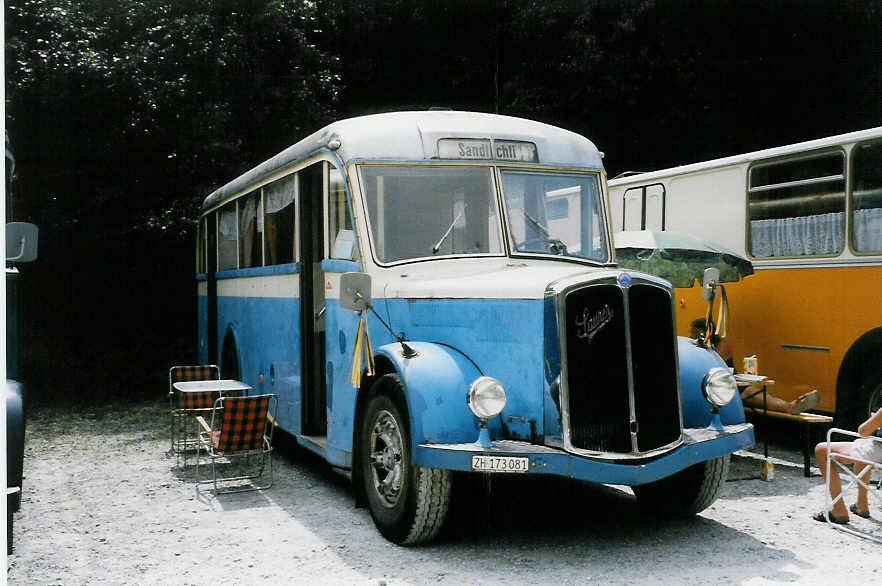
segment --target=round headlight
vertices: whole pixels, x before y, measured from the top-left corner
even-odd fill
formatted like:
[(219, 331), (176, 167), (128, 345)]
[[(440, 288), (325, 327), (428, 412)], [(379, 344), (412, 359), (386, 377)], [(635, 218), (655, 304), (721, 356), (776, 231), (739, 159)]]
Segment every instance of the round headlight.
[(721, 407), (729, 403), (734, 397), (737, 392), (737, 385), (734, 377), (731, 373), (728, 368), (718, 367), (714, 367), (709, 370), (702, 382), (702, 391), (706, 400), (715, 407)]
[(481, 376), (474, 381), (470, 386), (467, 399), (468, 406), (475, 416), (481, 419), (489, 419), (499, 414), (505, 406), (507, 398), (504, 388), (499, 381), (491, 377)]

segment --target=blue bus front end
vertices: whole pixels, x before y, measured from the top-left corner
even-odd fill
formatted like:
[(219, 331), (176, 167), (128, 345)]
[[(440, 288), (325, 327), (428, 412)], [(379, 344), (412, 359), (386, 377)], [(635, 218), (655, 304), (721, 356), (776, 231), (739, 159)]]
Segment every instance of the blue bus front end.
[[(713, 351), (674, 335), (671, 286), (657, 278), (626, 271), (602, 270), (569, 276), (548, 284), (543, 299), (431, 299), (383, 300), (385, 317), (406, 331), (416, 355), (407, 359), (398, 344), (389, 341), (377, 350), (402, 381), (407, 397), (415, 463), (425, 467), (488, 473), (552, 474), (600, 483), (634, 486), (650, 484), (754, 444), (753, 427), (746, 423), (738, 394), (733, 392), (731, 402), (717, 409), (704, 397), (709, 373), (725, 371), (725, 365)], [(468, 408), (468, 388), (475, 379), (490, 376), (505, 389), (506, 404), (498, 415), (483, 421)], [(526, 280), (538, 272), (527, 267), (502, 267), (491, 281)], [(491, 443), (480, 445), (482, 427), (486, 428)], [(710, 427), (716, 411), (722, 428)], [(378, 321), (371, 330), (383, 330)]]

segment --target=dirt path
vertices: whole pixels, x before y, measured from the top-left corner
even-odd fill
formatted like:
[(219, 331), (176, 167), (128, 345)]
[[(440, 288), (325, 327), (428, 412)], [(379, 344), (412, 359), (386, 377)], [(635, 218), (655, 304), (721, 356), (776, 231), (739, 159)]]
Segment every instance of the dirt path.
[[(877, 583), (882, 577), (882, 546), (809, 520), (809, 513), (821, 507), (823, 491), (820, 478), (803, 479), (801, 468), (778, 465), (776, 483), (757, 481), (758, 461), (735, 456), (723, 496), (708, 510), (690, 521), (660, 523), (640, 516), (631, 494), (608, 487), (597, 488), (571, 482), (493, 477), (488, 484), (478, 483), (477, 505), (467, 508), (457, 492), (454, 516), (441, 540), (426, 547), (402, 548), (385, 541), (374, 528), (367, 510), (355, 508), (348, 482), (302, 451), (294, 450), (277, 458), (276, 485), (270, 490), (216, 498), (195, 490), (191, 473), (167, 458), (167, 415), (162, 401), (128, 408), (100, 408), (73, 415), (50, 408), (32, 413), (28, 422), (23, 505), (15, 523), (15, 551), (9, 558), (9, 584), (476, 584), (546, 583), (551, 584), (656, 584)], [(873, 520), (853, 519), (854, 527), (882, 536), (882, 511), (876, 503)]]

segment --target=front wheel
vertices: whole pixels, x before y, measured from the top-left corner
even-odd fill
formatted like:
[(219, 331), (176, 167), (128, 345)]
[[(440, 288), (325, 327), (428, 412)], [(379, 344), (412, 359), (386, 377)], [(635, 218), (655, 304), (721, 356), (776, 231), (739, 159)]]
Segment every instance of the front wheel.
[(361, 444), (358, 464), (369, 509), (376, 526), (386, 538), (397, 544), (410, 545), (426, 542), (437, 536), (447, 515), (452, 483), (451, 471), (420, 467), (413, 463), (408, 426), (395, 399), (402, 400), (404, 394), (398, 375), (385, 375), (374, 384), (377, 394), (370, 399), (361, 423), (359, 437)]
[(695, 515), (710, 506), (716, 499), (728, 474), (729, 462), (729, 454), (691, 466), (671, 476), (652, 483), (632, 487), (642, 508), (661, 516), (687, 517)]

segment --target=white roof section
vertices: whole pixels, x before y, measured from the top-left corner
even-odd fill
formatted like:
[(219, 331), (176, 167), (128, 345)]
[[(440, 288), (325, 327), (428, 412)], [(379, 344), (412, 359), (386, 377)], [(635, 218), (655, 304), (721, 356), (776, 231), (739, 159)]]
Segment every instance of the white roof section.
[(208, 209), (237, 194), (249, 186), (315, 153), (325, 150), (335, 151), (345, 166), (354, 161), (404, 161), (443, 160), (438, 157), (438, 140), (442, 138), (473, 138), (532, 142), (537, 146), (539, 165), (598, 170), (602, 169), (602, 155), (591, 141), (576, 133), (550, 125), (520, 118), (491, 114), (454, 111), (424, 111), (420, 112), (395, 112), (358, 117), (334, 122), (300, 141), (215, 191), (204, 200), (203, 208)]
[(798, 152), (802, 152), (820, 149), (831, 146), (856, 142), (882, 137), (882, 126), (873, 128), (782, 146), (755, 151), (701, 162), (683, 165), (659, 170), (629, 174), (623, 177), (613, 178), (609, 180), (610, 187), (633, 183), (644, 183), (649, 180), (665, 177), (672, 174), (682, 174), (731, 165), (738, 165), (764, 159), (779, 157)]

